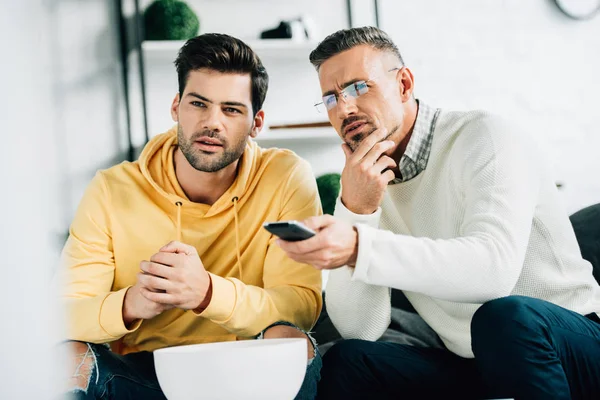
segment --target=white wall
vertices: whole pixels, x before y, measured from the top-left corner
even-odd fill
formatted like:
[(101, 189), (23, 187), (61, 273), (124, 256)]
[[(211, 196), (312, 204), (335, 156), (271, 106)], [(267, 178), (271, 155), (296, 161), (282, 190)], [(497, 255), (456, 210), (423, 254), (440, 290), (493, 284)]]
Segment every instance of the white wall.
[(119, 159), (123, 144), (121, 87), (117, 61), (114, 14), (109, 2), (98, 0), (79, 2), (64, 0), (1, 0), (0, 5), (0, 50), (4, 56), (0, 67), (0, 120), (2, 124), (2, 145), (0, 149), (0, 179), (2, 183), (0, 235), (3, 287), (0, 291), (0, 314), (3, 318), (0, 333), (0, 399), (52, 399), (60, 390), (62, 367), (60, 355), (55, 353), (54, 343), (59, 339), (62, 325), (51, 282), (62, 240), (82, 191), (96, 170), (110, 165)]
[[(108, 167), (125, 159), (127, 147), (122, 81), (119, 58), (117, 12), (112, 1), (96, 0), (77, 2), (66, 0), (44, 1), (44, 13), (40, 18), (44, 24), (43, 41), (48, 53), (47, 68), (39, 71), (51, 84), (51, 101), (45, 123), (46, 133), (53, 136), (52, 146), (46, 150), (56, 154), (56, 173), (60, 190), (49, 200), (52, 207), (53, 229), (57, 241), (62, 240), (85, 187), (98, 169)], [(34, 53), (24, 53), (24, 56), (34, 57)]]
[(389, 33), (398, 45), (406, 62), (415, 75), (417, 95), (435, 106), (456, 109), (483, 108), (510, 118), (527, 132), (533, 135), (546, 152), (558, 181), (565, 185), (561, 191), (568, 211), (572, 212), (584, 206), (600, 201), (600, 15), (590, 21), (576, 22), (559, 13), (551, 1), (545, 0), (452, 0), (432, 0), (410, 1), (380, 0), (381, 27)]

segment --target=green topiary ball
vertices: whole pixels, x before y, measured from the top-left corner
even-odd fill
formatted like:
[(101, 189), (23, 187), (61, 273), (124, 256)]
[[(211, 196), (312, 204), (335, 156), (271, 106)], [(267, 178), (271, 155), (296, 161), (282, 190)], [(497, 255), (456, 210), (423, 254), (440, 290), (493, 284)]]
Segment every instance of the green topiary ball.
[(186, 40), (194, 37), (198, 35), (200, 23), (198, 18), (189, 5), (179, 0), (155, 0), (144, 12), (145, 40)]
[(333, 215), (337, 198), (340, 190), (340, 183), (341, 175), (337, 173), (329, 173), (321, 176), (316, 179), (317, 183), (318, 190), (324, 214), (328, 214)]

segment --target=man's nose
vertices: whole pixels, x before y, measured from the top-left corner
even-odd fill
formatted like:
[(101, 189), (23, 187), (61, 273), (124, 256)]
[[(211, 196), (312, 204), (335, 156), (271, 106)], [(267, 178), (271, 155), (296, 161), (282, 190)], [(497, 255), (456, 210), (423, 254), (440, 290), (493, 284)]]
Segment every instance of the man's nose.
[(355, 100), (352, 96), (348, 96), (341, 93), (337, 100), (336, 109), (338, 117), (343, 120), (349, 116), (356, 113), (357, 109)]
[(224, 116), (222, 111), (217, 107), (211, 107), (207, 113), (205, 113), (205, 118), (202, 122), (204, 129), (218, 132), (223, 131), (224, 126), (223, 123), (223, 118)]

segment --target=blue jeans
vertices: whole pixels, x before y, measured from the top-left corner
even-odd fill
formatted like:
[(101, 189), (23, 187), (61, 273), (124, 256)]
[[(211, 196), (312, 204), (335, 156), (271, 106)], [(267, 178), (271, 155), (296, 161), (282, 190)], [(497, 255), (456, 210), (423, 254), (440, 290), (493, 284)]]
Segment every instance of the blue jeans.
[[(87, 390), (76, 390), (71, 393), (72, 399), (87, 399), (150, 400), (162, 400), (166, 399), (160, 388), (154, 368), (154, 358), (152, 352), (144, 352), (132, 353), (122, 356), (112, 352), (106, 345), (88, 344), (89, 348), (93, 353), (95, 363)], [(315, 357), (308, 363), (305, 377), (300, 390), (295, 400), (313, 400), (316, 396), (317, 385), (320, 378), (320, 372), (322, 364), (322, 360), (315, 341), (309, 334), (303, 331), (309, 337), (315, 350)], [(278, 322), (265, 329), (278, 325), (295, 326), (286, 322)], [(262, 332), (257, 338), (262, 340)]]
[(336, 344), (324, 356), (318, 392), (319, 399), (453, 399), (511, 398), (522, 399), (600, 399), (600, 320), (596, 314), (584, 316), (542, 300), (520, 296), (510, 296), (485, 303), (475, 314), (471, 323), (472, 348), (475, 359), (462, 358), (445, 349), (425, 348), (391, 343), (348, 340)]

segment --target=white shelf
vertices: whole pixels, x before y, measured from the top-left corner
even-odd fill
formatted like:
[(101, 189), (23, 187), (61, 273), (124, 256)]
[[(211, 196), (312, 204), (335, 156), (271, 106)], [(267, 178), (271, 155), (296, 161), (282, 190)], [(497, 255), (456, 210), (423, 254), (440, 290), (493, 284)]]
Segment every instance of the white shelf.
[(341, 143), (341, 140), (333, 128), (329, 127), (323, 128), (306, 128), (290, 129), (264, 130), (254, 139), (258, 142), (282, 142), (291, 141), (310, 142)]
[[(260, 40), (244, 40), (261, 58), (290, 59), (301, 59), (308, 62), (308, 57), (311, 51), (317, 46), (317, 42), (307, 41), (299, 41), (288, 39), (264, 39)], [(160, 58), (167, 58), (172, 61), (174, 60), (179, 50), (186, 41), (143, 41), (142, 46), (143, 52), (148, 56)]]

